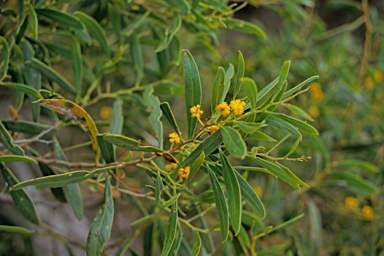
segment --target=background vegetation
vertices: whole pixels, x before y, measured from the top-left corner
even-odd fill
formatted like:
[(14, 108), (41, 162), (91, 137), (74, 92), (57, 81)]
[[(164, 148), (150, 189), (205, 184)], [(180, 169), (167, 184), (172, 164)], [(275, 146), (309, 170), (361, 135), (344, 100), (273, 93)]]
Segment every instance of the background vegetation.
[[(232, 166), (243, 166), (236, 169), (258, 195), (265, 207), (266, 217), (244, 199), (239, 232), (233, 228), (232, 214), (228, 240), (222, 244), (223, 224), (217, 226), (221, 212), (213, 207), (217, 197), (211, 190), (209, 170), (200, 171), (186, 189), (178, 186), (179, 202), (169, 201), (168, 207), (148, 199), (161, 189), (156, 165), (162, 170), (160, 177), (166, 186), (165, 199), (171, 198), (173, 183), (166, 179), (167, 161), (159, 157), (153, 166), (125, 166), (123, 182), (141, 191), (139, 195), (122, 187), (111, 190), (111, 195), (103, 195), (104, 177), (89, 179), (75, 188), (82, 196), (83, 207), (75, 207), (80, 198), (67, 199), (69, 190), (25, 188), (36, 207), (38, 215), (25, 214), (19, 206), (27, 204), (19, 201), (8, 191), (12, 183), (5, 174), (0, 180), (0, 226), (0, 255), (84, 255), (87, 248), (87, 237), (98, 211), (114, 198), (114, 218), (110, 238), (104, 246), (103, 255), (159, 255), (169, 243), (171, 255), (177, 247), (179, 255), (191, 255), (199, 241), (196, 230), (201, 237), (200, 255), (267, 255), (384, 255), (382, 180), (384, 151), (382, 114), (384, 61), (382, 1), (254, 1), (246, 2), (202, 1), (104, 1), (6, 1), (2, 3), (0, 16), (1, 56), (0, 117), (5, 128), (31, 158), (37, 160), (39, 164), (15, 162), (5, 164), (20, 181), (72, 170), (95, 170), (95, 157), (89, 137), (73, 119), (30, 102), (41, 97), (33, 91), (11, 84), (16, 82), (39, 91), (43, 98), (63, 97), (81, 105), (93, 119), (100, 133), (122, 134), (156, 147), (167, 149), (171, 146), (168, 135), (175, 132), (160, 110), (160, 102), (169, 102), (184, 139), (188, 137), (190, 121), (186, 114), (184, 87), (186, 49), (193, 55), (199, 70), (202, 87), (202, 121), (209, 116), (218, 66), (224, 67), (227, 76), (234, 72), (227, 99), (245, 99), (249, 94), (241, 87), (237, 87), (241, 62), (238, 50), (244, 55), (244, 76), (255, 80), (259, 94), (272, 81), (283, 74), (285, 61), (291, 60), (287, 90), (318, 74), (320, 79), (307, 84), (309, 91), (294, 98), (290, 103), (306, 111), (315, 121), (307, 121), (319, 131), (319, 136), (302, 133), (304, 139), (297, 145), (295, 136), (286, 136), (287, 132), (268, 126), (259, 130), (278, 141), (245, 140), (250, 151), (259, 155), (274, 149), (267, 155), (274, 159), (291, 153), (292, 146), (297, 146), (290, 159), (305, 160), (300, 156), (312, 156), (309, 161), (279, 161), (309, 186), (296, 190), (288, 183), (265, 172), (269, 169), (249, 157), (243, 159), (227, 156)], [(192, 225), (202, 230), (191, 229), (183, 222), (171, 241), (167, 237), (170, 220), (167, 210), (172, 203), (180, 208), (179, 218), (191, 220)], [(140, 159), (142, 154), (115, 146), (117, 160)], [(303, 120), (304, 113), (278, 106), (275, 111)], [(30, 234), (20, 234), (28, 230), (7, 230), (8, 226), (17, 226), (36, 231)], [(48, 135), (39, 139), (33, 137), (55, 125)], [(10, 156), (7, 147), (0, 146), (1, 156)], [(45, 144), (37, 139), (55, 140), (55, 143)], [(54, 159), (76, 164), (58, 165)], [(188, 155), (195, 145), (186, 145)], [(219, 180), (228, 188), (228, 184), (218, 175)], [(210, 233), (199, 232), (211, 228)], [(222, 157), (214, 151), (213, 156)], [(176, 156), (180, 162), (183, 156)]]

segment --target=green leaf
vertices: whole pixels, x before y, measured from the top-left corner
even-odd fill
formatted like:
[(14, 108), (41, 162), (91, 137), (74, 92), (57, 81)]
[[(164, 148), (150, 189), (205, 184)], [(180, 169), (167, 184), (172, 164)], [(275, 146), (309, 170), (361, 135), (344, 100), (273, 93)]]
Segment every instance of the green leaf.
[(217, 71), (215, 79), (213, 85), (211, 95), (211, 115), (213, 116), (215, 113), (215, 107), (221, 103), (222, 102), (220, 102), (223, 95), (225, 85), (224, 82), (225, 76), (225, 72), (223, 68), (221, 67), (219, 67)]
[(221, 133), (217, 132), (216, 132), (209, 136), (194, 150), (181, 164), (183, 167), (187, 167), (193, 164), (196, 160), (201, 154), (203, 151), (206, 157), (210, 154), (220, 146), (222, 142), (222, 137)]
[(97, 214), (92, 223), (88, 236), (86, 244), (86, 250), (87, 256), (98, 256), (102, 253), (105, 242), (109, 239), (111, 232), (112, 225), (114, 212), (114, 206), (110, 184), (109, 178), (107, 178), (105, 182), (105, 188), (104, 193), (105, 199), (105, 203)]
[(303, 118), (310, 121), (314, 121), (310, 115), (306, 112), (300, 108), (296, 106), (289, 104), (283, 104), (281, 105), (289, 109), (290, 111)]
[(103, 134), (98, 134), (97, 137), (98, 144), (100, 148), (102, 155), (107, 164), (116, 162), (116, 158), (115, 151), (112, 144), (105, 140), (104, 139), (105, 133)]
[(171, 125), (178, 135), (180, 138), (181, 136), (181, 134), (175, 118), (168, 102), (164, 102), (160, 104), (160, 107), (164, 115), (167, 119)]
[(220, 105), (224, 100), (225, 102), (225, 99), (229, 90), (231, 84), (231, 80), (234, 74), (234, 66), (230, 63), (228, 68), (225, 73), (225, 80), (224, 82), (225, 86), (224, 91), (222, 97), (220, 101)]
[(164, 150), (151, 146), (140, 146), (140, 145), (139, 141), (133, 139), (125, 136), (119, 135), (115, 135), (107, 133), (104, 137), (105, 140), (113, 144), (126, 149), (129, 150), (134, 150), (146, 152), (164, 152)]
[(190, 182), (202, 165), (204, 161), (205, 157), (204, 151), (202, 152), (201, 152), (200, 156), (196, 159), (191, 167), (190, 172), (187, 178), (184, 183), (185, 186), (188, 182)]
[(144, 66), (143, 62), (142, 51), (141, 46), (139, 40), (135, 34), (133, 34), (130, 38), (130, 44), (132, 60), (134, 64), (136, 71), (137, 75), (136, 79), (135, 86), (139, 86), (143, 78), (144, 72)]
[(356, 174), (354, 174), (338, 171), (332, 171), (331, 174), (341, 180), (344, 180), (349, 186), (365, 192), (373, 192), (373, 193), (377, 192), (377, 189), (375, 185), (365, 180)]
[[(317, 130), (312, 126), (302, 121), (291, 117), (284, 114), (271, 112), (267, 112), (267, 113), (275, 116), (283, 120), (300, 129), (309, 134), (319, 135)], [(292, 135), (294, 135), (293, 133)]]
[(123, 100), (119, 98), (117, 98), (114, 103), (113, 106), (113, 110), (111, 119), (110, 124), (109, 132), (112, 134), (120, 135), (122, 132), (124, 122), (123, 109)]
[[(3, 47), (2, 48), (2, 54), (4, 62), (3, 61), (4, 67), (4, 75), (2, 77), (6, 76), (8, 70), (9, 60), (9, 48), (7, 40), (4, 37), (0, 36), (0, 40)], [(2, 63), (0, 61), (0, 68)], [(1, 80), (1, 76), (0, 78)]]
[(157, 174), (156, 186), (155, 195), (157, 205), (162, 208), (167, 207), (173, 204), (177, 200), (180, 195), (180, 194), (172, 196), (168, 201), (163, 201), (161, 198), (162, 191), (166, 190), (161, 179), (161, 176), (159, 171)]
[(234, 88), (233, 99), (235, 99), (241, 88), (242, 80), (242, 79), (244, 75), (245, 69), (245, 65), (243, 56), (241, 52), (239, 50), (238, 65), (236, 80), (234, 86), (235, 86)]
[(27, 233), (32, 233), (35, 231), (33, 230), (29, 230), (25, 228), (21, 227), (13, 226), (4, 225), (0, 225), (0, 231), (13, 232), (20, 233), (24, 233), (29, 234)]
[(298, 138), (302, 137), (301, 136), (301, 135), (297, 129), (290, 124), (285, 121), (278, 118), (274, 116), (269, 116), (266, 122), (269, 125), (285, 131), (289, 133)]
[[(173, 38), (179, 30), (180, 29), (182, 24), (182, 20), (181, 16), (177, 11), (176, 13), (175, 11), (173, 20), (171, 21), (169, 26), (167, 28), (164, 33), (164, 37), (162, 41), (160, 43), (155, 50), (156, 54), (158, 52), (160, 52), (167, 48), (171, 42)], [(175, 1), (184, 1), (182, 0), (172, 0)]]
[(224, 144), (229, 152), (234, 156), (238, 158), (244, 158), (246, 154), (246, 149), (247, 151), (246, 145), (238, 131), (230, 127), (226, 126), (220, 126), (219, 125), (222, 136)]
[(77, 39), (74, 39), (71, 50), (72, 62), (73, 74), (74, 78), (74, 82), (76, 90), (76, 97), (77, 101), (79, 101), (81, 96), (82, 83), (83, 71), (83, 61), (80, 43)]
[(63, 26), (79, 29), (84, 29), (84, 28), (82, 24), (77, 18), (72, 15), (55, 9), (43, 8), (36, 8), (35, 10), (37, 14), (45, 17)]
[(261, 123), (253, 123), (241, 121), (237, 121), (235, 122), (244, 133), (248, 134), (252, 134), (256, 132), (263, 124)]
[[(176, 232), (178, 220), (178, 210), (177, 199), (172, 205), (169, 219), (166, 232), (165, 234), (165, 238), (162, 252), (161, 256), (167, 256), (170, 252), (173, 243), (175, 239)], [(174, 188), (173, 195), (174, 198), (176, 195), (176, 188)]]
[[(21, 121), (5, 120), (4, 119), (3, 124), (7, 130), (17, 132), (21, 132), (26, 134), (35, 135), (39, 134), (44, 131), (51, 128), (51, 126), (31, 122), (27, 121)], [(57, 129), (53, 129), (53, 130), (49, 132), (44, 136), (50, 136), (57, 132)]]
[[(39, 225), (40, 220), (35, 206), (31, 198), (27, 192), (23, 189), (22, 190), (16, 191), (10, 191), (10, 194), (15, 204), (22, 214), (31, 222), (37, 225)], [(7, 183), (9, 187), (11, 187), (19, 182), (15, 176), (13, 174), (4, 164), (0, 163), (0, 170), (6, 183)]]
[(181, 251), (179, 251), (183, 237), (182, 229), (181, 228), (179, 223), (178, 222), (177, 229), (177, 234), (175, 235), (175, 239), (172, 246), (170, 251), (168, 255), (170, 256), (174, 256), (181, 255)]
[(241, 219), (243, 224), (249, 227), (253, 227), (252, 226), (257, 229), (261, 229), (263, 227), (263, 223), (260, 218), (253, 213), (249, 211), (243, 210), (242, 213), (242, 217)]
[(207, 166), (210, 177), (215, 199), (216, 204), (217, 212), (219, 216), (221, 233), (222, 242), (224, 242), (227, 240), (229, 229), (229, 220), (228, 209), (226, 201), (224, 195), (224, 193), (216, 176), (208, 165)]
[(313, 76), (304, 81), (298, 85), (294, 87), (288, 91), (283, 94), (282, 99), (284, 99), (292, 95), (298, 91), (304, 86), (309, 83), (319, 78), (319, 76), (317, 75), (315, 76)]
[(42, 98), (41, 94), (35, 89), (29, 86), (23, 84), (10, 82), (2, 82), (1, 85), (4, 85), (14, 89), (19, 90), (27, 94), (28, 95), (34, 97), (32, 98), (40, 99)]
[(25, 156), (13, 155), (4, 155), (0, 156), (0, 162), (32, 162), (37, 164), (37, 160), (36, 162), (35, 160)]
[(37, 40), (38, 37), (38, 22), (37, 18), (36, 13), (32, 5), (31, 4), (27, 4), (29, 5), (28, 20), (28, 22), (30, 26), (31, 31), (33, 35)]
[(253, 24), (252, 23), (237, 19), (229, 18), (221, 18), (223, 19), (219, 19), (228, 27), (226, 28), (237, 30), (242, 32), (254, 34), (261, 37), (265, 39), (267, 38), (267, 36), (264, 31), (257, 26)]
[(248, 139), (252, 139), (271, 142), (276, 142), (276, 140), (272, 138), (261, 132), (257, 131), (252, 134), (251, 134), (246, 138)]
[(330, 159), (330, 155), (329, 152), (322, 141), (320, 137), (312, 135), (307, 136), (312, 146), (315, 146), (320, 152), (323, 157), (324, 157), (325, 163), (329, 163)]
[(240, 230), (241, 224), (241, 214), (242, 210), (241, 199), (241, 195), (239, 183), (236, 177), (235, 172), (229, 162), (224, 153), (220, 149), (221, 160), (225, 186), (226, 186), (227, 192), (229, 211), (230, 219), (236, 236)]
[(155, 89), (154, 90), (155, 94), (166, 96), (184, 95), (185, 93), (185, 87), (183, 86), (157, 86), (153, 88)]
[(240, 186), (241, 192), (242, 197), (263, 217), (261, 218), (264, 218), (266, 214), (265, 209), (260, 199), (253, 189), (245, 179), (236, 171), (235, 173), (237, 177)]
[(101, 47), (109, 59), (111, 56), (111, 52), (107, 40), (105, 32), (98, 22), (92, 17), (82, 12), (78, 11), (74, 13), (86, 27), (89, 33), (99, 42)]
[(153, 130), (155, 134), (155, 136), (158, 142), (161, 149), (163, 148), (163, 128), (161, 120), (162, 112), (160, 108), (160, 101), (158, 97), (152, 94), (154, 90), (151, 86), (147, 86), (143, 94), (143, 100), (148, 112), (150, 112), (148, 119)]
[(256, 158), (250, 157), (250, 158), (258, 163), (258, 164), (267, 169), (276, 176), (289, 184), (294, 188), (300, 191), (300, 187), (286, 172), (277, 165), (270, 162), (261, 158), (257, 157)]
[(284, 227), (294, 222), (295, 222), (303, 217), (305, 215), (304, 213), (302, 214), (297, 216), (277, 226), (272, 228), (269, 228), (267, 227), (264, 233), (264, 234), (268, 234)]
[(179, 9), (184, 13), (188, 13), (189, 12), (191, 8), (189, 4), (186, 0), (169, 0), (167, 1), (168, 3), (171, 7), (175, 7)]
[(302, 138), (297, 138), (297, 139), (293, 145), (290, 150), (286, 155), (286, 157), (291, 156), (289, 155), (293, 154), (300, 142)]
[(76, 91), (72, 85), (53, 69), (45, 64), (39, 60), (33, 57), (29, 65), (33, 68), (40, 72), (41, 75), (54, 82), (64, 89), (76, 95)]
[[(286, 79), (288, 75), (291, 62), (290, 60), (284, 62), (280, 73), (279, 78), (277, 85), (276, 90), (274, 94), (277, 96), (278, 93), (279, 95), (281, 88), (282, 90), (283, 84), (283, 83)], [(274, 102), (276, 102), (275, 100)]]
[(238, 239), (244, 244), (246, 248), (250, 248), (251, 246), (251, 242), (250, 237), (246, 229), (242, 226), (240, 226), (241, 228), (238, 235), (237, 236)]
[(279, 80), (279, 77), (276, 78), (270, 83), (261, 90), (258, 94), (258, 100), (262, 99), (262, 98), (270, 92), (277, 84)]
[(191, 255), (194, 256), (198, 256), (199, 252), (200, 252), (202, 243), (199, 233), (195, 230), (193, 230), (193, 239), (192, 250)]
[(188, 139), (192, 138), (193, 134), (194, 134), (197, 123), (197, 118), (191, 118), (190, 108), (197, 105), (201, 105), (202, 93), (201, 89), (201, 85), (199, 73), (196, 63), (191, 54), (188, 50), (184, 50), (184, 71), (185, 93), (185, 97), (187, 117), (188, 127)]
[(0, 140), (1, 142), (4, 146), (6, 148), (11, 152), (16, 155), (25, 156), (24, 151), (21, 147), (15, 144), (13, 144), (13, 142), (12, 138), (6, 129), (0, 119)]
[(241, 81), (246, 92), (248, 96), (248, 98), (251, 104), (251, 109), (252, 111), (255, 110), (257, 101), (257, 87), (253, 79), (249, 78), (242, 78)]
[(298, 184), (302, 186), (309, 187), (309, 186), (296, 176), (288, 167), (284, 166), (279, 163), (276, 162), (278, 166), (286, 172), (292, 179), (294, 181)]
[(356, 167), (372, 172), (378, 172), (379, 170), (379, 168), (375, 165), (371, 163), (362, 160), (346, 159), (348, 160), (343, 160), (335, 162), (333, 164), (334, 167)]

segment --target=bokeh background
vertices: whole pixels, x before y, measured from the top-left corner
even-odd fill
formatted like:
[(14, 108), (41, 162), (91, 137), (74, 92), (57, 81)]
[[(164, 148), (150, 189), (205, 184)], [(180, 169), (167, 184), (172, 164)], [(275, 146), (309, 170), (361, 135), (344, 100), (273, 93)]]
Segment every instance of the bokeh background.
[[(210, 93), (217, 67), (221, 66), (227, 69), (230, 63), (237, 65), (238, 49), (244, 54), (246, 67), (245, 76), (253, 78), (260, 90), (279, 75), (283, 61), (291, 60), (291, 69), (287, 79), (289, 88), (314, 75), (320, 75), (319, 79), (310, 85), (309, 92), (301, 95), (292, 102), (306, 111), (315, 120), (312, 124), (320, 133), (319, 137), (305, 135), (293, 156), (309, 155), (313, 158), (307, 162), (291, 162), (285, 163), (294, 173), (310, 186), (298, 192), (270, 175), (250, 171), (246, 174), (249, 181), (264, 203), (268, 214), (259, 230), (271, 225), (275, 226), (304, 212), (303, 218), (279, 231), (259, 239), (256, 246), (259, 255), (384, 255), (384, 201), (383, 197), (384, 115), (384, 1), (288, 0), (255, 0), (233, 14), (235, 18), (251, 22), (263, 29), (267, 35), (266, 39), (230, 29), (220, 28), (207, 36), (182, 28), (178, 33), (182, 49), (188, 49), (193, 55), (199, 67), (203, 90), (203, 110), (210, 112)], [(48, 190), (37, 190), (32, 187), (27, 188), (35, 203), (42, 221), (41, 226), (35, 226), (23, 218), (14, 205), (9, 194), (5, 193), (0, 196), (0, 224), (15, 225), (38, 230), (34, 235), (21, 235), (0, 231), (0, 255), (84, 255), (84, 246), (91, 221), (104, 201), (101, 191), (91, 191), (90, 186), (81, 186), (86, 217), (80, 222), (75, 219), (69, 205), (56, 201)], [(140, 217), (140, 210), (131, 206), (138, 202), (123, 195), (116, 195), (116, 210), (112, 236), (106, 247), (106, 255), (112, 255), (117, 249), (121, 238), (134, 230), (129, 224)], [(124, 124), (123, 133), (155, 144), (147, 118), (144, 104), (139, 97), (127, 96), (124, 106)], [(185, 107), (182, 92), (182, 67), (174, 67), (169, 83), (154, 91), (161, 101), (169, 101), (180, 126), (185, 127)], [(105, 91), (109, 82), (113, 89), (124, 88), (135, 83), (136, 71), (128, 66), (133, 63), (129, 55), (121, 61), (114, 71), (105, 75), (100, 83), (100, 90)], [(156, 56), (147, 28), (142, 28), (137, 31), (141, 38), (146, 84), (162, 79), (156, 72)], [(113, 100), (106, 98), (86, 109), (96, 121), (100, 131), (107, 131), (105, 124), (111, 119)], [(59, 131), (57, 136), (63, 148), (89, 141), (78, 127), (71, 126)], [(70, 1), (69, 10), (79, 8), (102, 21), (102, 8), (108, 1)], [(5, 120), (12, 119), (7, 106), (15, 104), (16, 91), (0, 87), (0, 119)], [(27, 180), (41, 175), (38, 166), (18, 163), (9, 166), (20, 180)], [(219, 248), (211, 255), (249, 255), (233, 243), (220, 244), (219, 237), (215, 235), (214, 239)], [(151, 182), (142, 172), (133, 168), (127, 171), (127, 183), (139, 189)], [(89, 146), (65, 152), (70, 162), (93, 158), (91, 147)], [(71, 62), (67, 60), (57, 62), (53, 59), (51, 65), (69, 81), (73, 81)], [(100, 50), (93, 47), (82, 47), (88, 62), (95, 67), (104, 60)], [(19, 112), (19, 119), (33, 121), (30, 105), (26, 99)], [(295, 141), (291, 138), (274, 151), (274, 155), (285, 155)], [(145, 255), (145, 237), (130, 245), (139, 255)], [(49, 145), (34, 145), (41, 155), (52, 151)], [(0, 13), (0, 32), (5, 33), (6, 16)], [(276, 130), (265, 130), (275, 138), (281, 138), (284, 134)], [(272, 143), (255, 141), (249, 145), (270, 147)], [(52, 124), (52, 120), (42, 113), (40, 123)], [(235, 165), (255, 165), (250, 162), (231, 159)], [(12, 7), (16, 1), (0, 2), (1, 8)], [(164, 125), (164, 138), (173, 131)], [(51, 44), (66, 44), (53, 38)], [(144, 6), (141, 2), (133, 1), (132, 6)], [(168, 85), (175, 88), (169, 97)], [(0, 177), (0, 189), (5, 185)], [(244, 4), (235, 1), (226, 4)], [(115, 34), (110, 41), (118, 40)], [(143, 198), (142, 205), (148, 203)]]

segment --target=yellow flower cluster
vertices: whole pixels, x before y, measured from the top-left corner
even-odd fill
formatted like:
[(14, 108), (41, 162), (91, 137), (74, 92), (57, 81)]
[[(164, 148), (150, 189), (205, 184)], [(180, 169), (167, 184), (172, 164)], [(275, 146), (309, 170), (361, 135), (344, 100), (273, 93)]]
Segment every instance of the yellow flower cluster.
[(357, 198), (353, 197), (348, 197), (346, 198), (345, 199), (345, 207), (351, 209), (357, 207), (359, 204), (359, 200)]
[(319, 111), (317, 107), (310, 107), (307, 112), (308, 112), (309, 115), (313, 118), (314, 118), (318, 117), (319, 113)]
[(219, 127), (215, 125), (211, 126), (210, 125), (207, 129), (209, 130), (207, 131), (210, 135), (214, 133), (218, 130), (219, 130)]
[(190, 111), (192, 118), (197, 117), (195, 118), (200, 118), (203, 113), (203, 112), (204, 111), (200, 110), (200, 106), (199, 104), (195, 106), (191, 108), (190, 107)]
[(322, 100), (324, 96), (324, 94), (319, 83), (315, 82), (310, 84), (310, 92), (313, 99), (318, 102)]
[(176, 132), (172, 132), (174, 133), (169, 134), (169, 139), (170, 137), (169, 141), (172, 143), (180, 143), (180, 138)]
[(111, 107), (105, 107), (105, 106), (101, 108), (100, 113), (101, 118), (105, 119), (109, 119), (112, 116), (113, 110)]
[(228, 102), (224, 102), (220, 104), (215, 107), (216, 112), (217, 111), (221, 111), (221, 115), (224, 116), (226, 116), (230, 114), (230, 109), (227, 103)]
[(367, 219), (371, 219), (372, 218), (374, 214), (373, 210), (371, 206), (366, 206), (368, 205), (364, 206), (362, 209), (362, 212), (363, 218)]
[(375, 72), (374, 70), (373, 76), (375, 80), (377, 83), (381, 83), (383, 80), (383, 75), (380, 71), (376, 70)]
[(238, 99), (234, 100), (233, 99), (230, 103), (230, 106), (233, 110), (235, 115), (239, 115), (243, 114), (243, 110), (245, 105), (245, 102)]
[(171, 163), (166, 165), (165, 166), (166, 170), (169, 172), (178, 167), (179, 166), (175, 163)]
[(375, 88), (374, 87), (374, 79), (373, 81), (372, 77), (366, 77), (364, 81), (364, 85), (369, 89)]
[(373, 89), (376, 81), (376, 83), (381, 83), (383, 80), (383, 75), (380, 71), (376, 70), (373, 73), (373, 78), (369, 76), (370, 77), (366, 77), (364, 81), (364, 85), (369, 89)]
[(184, 168), (180, 168), (179, 171), (179, 175), (180, 179), (185, 178), (187, 178), (189, 175), (190, 171), (190, 167), (186, 167)]

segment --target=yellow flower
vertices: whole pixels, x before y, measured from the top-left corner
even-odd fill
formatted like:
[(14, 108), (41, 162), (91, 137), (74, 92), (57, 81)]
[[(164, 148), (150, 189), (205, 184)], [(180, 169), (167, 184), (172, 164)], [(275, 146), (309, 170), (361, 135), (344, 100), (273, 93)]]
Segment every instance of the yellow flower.
[(309, 89), (313, 99), (316, 101), (321, 101), (323, 99), (324, 95), (320, 84), (316, 82), (310, 84), (310, 89)]
[(180, 143), (180, 138), (176, 132), (172, 132), (174, 133), (169, 134), (169, 139), (170, 137), (169, 141), (172, 143)]
[(110, 107), (105, 107), (105, 106), (101, 108), (100, 112), (100, 116), (104, 119), (109, 119), (112, 115), (113, 109)]
[(219, 127), (215, 125), (211, 126), (210, 125), (207, 129), (209, 130), (207, 131), (210, 135), (214, 133), (218, 130), (219, 130)]
[(197, 144), (193, 143), (192, 144), (191, 150), (194, 151), (197, 147), (198, 146), (194, 146)]
[(191, 108), (190, 107), (190, 111), (192, 118), (197, 117), (195, 118), (200, 118), (203, 113), (204, 112), (200, 110), (200, 105), (197, 105), (195, 106)]
[(255, 193), (260, 197), (262, 196), (262, 188), (259, 186), (255, 186), (253, 187), (252, 187)]
[(180, 168), (179, 171), (179, 175), (180, 179), (185, 178), (187, 178), (189, 175), (190, 171), (190, 167), (185, 167), (187, 168)]
[(364, 83), (367, 88), (370, 89), (374, 88), (374, 84), (375, 84), (373, 79), (371, 77), (367, 77), (366, 79), (365, 77)]
[(245, 102), (237, 99), (236, 100), (232, 100), (230, 103), (230, 107), (234, 110), (234, 114), (236, 115), (240, 115), (243, 114), (243, 111), (245, 104), (246, 106)]
[(169, 171), (169, 172), (178, 167), (179, 166), (175, 163), (172, 163), (165, 165), (166, 170)]
[(307, 112), (308, 112), (309, 115), (313, 118), (314, 118), (318, 117), (319, 113), (319, 112), (318, 108), (314, 107), (310, 107), (312, 108), (309, 108)]
[(374, 70), (373, 76), (375, 80), (377, 83), (381, 83), (383, 80), (383, 75), (380, 71), (376, 70), (375, 72)]
[(359, 200), (357, 198), (353, 197), (348, 197), (346, 198), (345, 199), (345, 207), (351, 209), (357, 207), (359, 203)]
[(372, 207), (370, 206), (364, 206), (362, 210), (362, 212), (363, 218), (367, 219), (371, 219), (372, 218), (374, 213)]
[(217, 111), (221, 111), (221, 114), (224, 116), (226, 116), (230, 114), (230, 109), (227, 103), (228, 102), (224, 102), (220, 104), (215, 107), (216, 112)]

